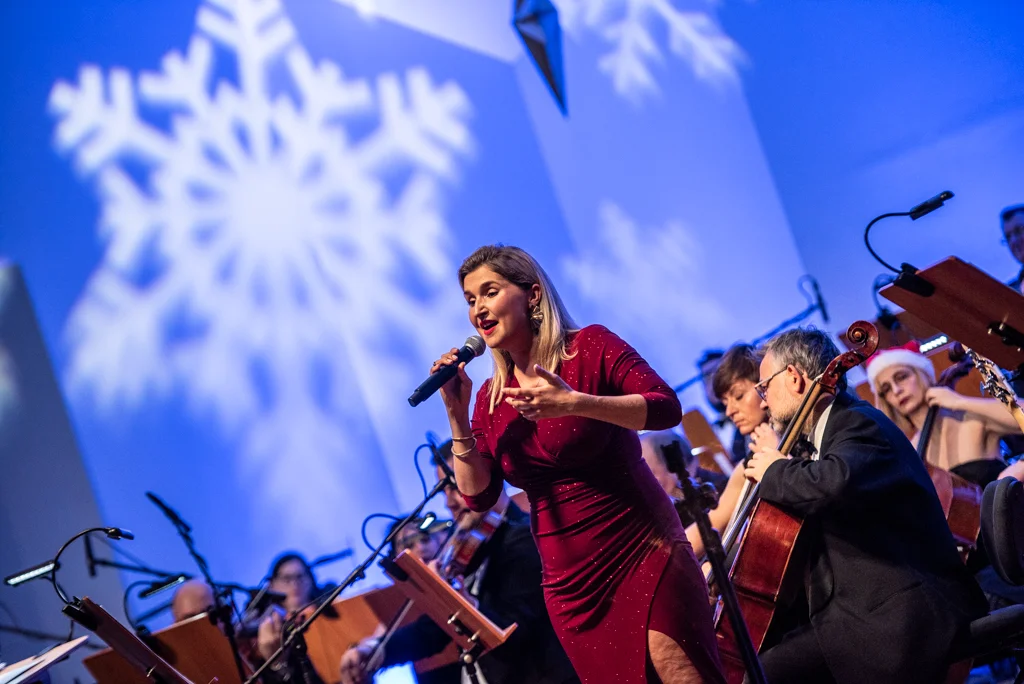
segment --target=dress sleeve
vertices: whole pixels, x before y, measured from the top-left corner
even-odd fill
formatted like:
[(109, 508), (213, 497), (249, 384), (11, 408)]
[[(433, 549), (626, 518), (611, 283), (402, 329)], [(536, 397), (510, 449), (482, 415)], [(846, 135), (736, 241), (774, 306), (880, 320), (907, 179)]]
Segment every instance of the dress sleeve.
[(644, 430), (654, 430), (667, 429), (680, 424), (682, 415), (680, 403), (674, 391), (629, 344), (603, 326), (590, 326), (581, 332), (580, 353), (585, 355), (584, 364), (598, 363), (602, 377), (601, 388), (602, 394), (621, 395), (639, 394), (646, 400), (647, 414)]
[(460, 492), (468, 507), (475, 511), (488, 511), (497, 501), (504, 486), (504, 475), (499, 461), (494, 457), (490, 442), (491, 432), (490, 428), (491, 422), (489, 409), (490, 379), (481, 386), (476, 398), (471, 425), (473, 435), (476, 440), (476, 447), (480, 455), (491, 464), (491, 477), (488, 486), (478, 494), (470, 496)]

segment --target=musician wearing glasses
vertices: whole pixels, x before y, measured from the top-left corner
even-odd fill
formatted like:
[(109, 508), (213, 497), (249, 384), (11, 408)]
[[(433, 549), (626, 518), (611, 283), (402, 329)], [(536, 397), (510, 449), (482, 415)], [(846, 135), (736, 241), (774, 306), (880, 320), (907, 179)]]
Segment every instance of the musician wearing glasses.
[[(805, 426), (817, 455), (814, 459), (784, 457), (773, 443), (757, 439), (745, 475), (760, 483), (760, 498), (804, 519), (801, 539), (806, 546), (806, 561), (789, 571), (804, 584), (807, 604), (805, 623), (768, 646), (761, 656), (771, 684), (831, 682), (886, 684), (928, 683), (942, 681), (953, 639), (971, 619), (987, 612), (984, 598), (960, 559), (932, 483), (911, 443), (895, 424), (875, 408), (847, 393), (843, 378), (835, 398), (823, 393)], [(826, 333), (811, 328), (783, 332), (768, 343), (757, 386), (776, 429), (781, 431), (795, 417), (804, 396), (839, 351)]]
[[(711, 390), (729, 420), (735, 427), (744, 456), (756, 430), (766, 431), (761, 439), (778, 438), (767, 424), (768, 414), (761, 406), (762, 400), (756, 389), (762, 352), (751, 345), (737, 344), (727, 350), (718, 362), (710, 380)], [(724, 533), (738, 502), (745, 483), (743, 464), (735, 468), (723, 488), (715, 483), (720, 492), (717, 506), (708, 513), (713, 528)], [(677, 488), (670, 490), (666, 486), (673, 483), (657, 447), (667, 440), (658, 433), (648, 433), (641, 438), (643, 456), (662, 485), (672, 496), (679, 496)], [(698, 558), (704, 554), (703, 541), (695, 525), (686, 520), (686, 536)], [(683, 454), (689, 453), (687, 444)]]
[[(529, 517), (502, 491), (492, 510), (500, 516), (500, 524), (471, 560), (460, 583), (470, 600), (499, 627), (504, 628), (515, 622), (519, 626), (502, 646), (486, 653), (478, 661), (478, 671), (486, 684), (579, 684), (578, 679), (555, 634), (545, 608), (541, 585), (541, 562), (529, 525)], [(369, 662), (379, 641), (375, 638), (366, 639), (347, 651), (341, 661), (341, 684), (368, 684), (378, 669), (421, 660), (442, 652), (450, 642), (448, 635), (426, 615), (409, 625), (398, 629), (377, 657), (378, 662)], [(471, 511), (454, 485), (445, 489), (445, 503), (456, 525), (456, 534), (474, 529), (483, 521), (488, 512)], [(460, 684), (466, 678), (458, 663), (417, 675), (420, 684)], [(441, 456), (453, 467), (450, 440), (439, 449)], [(443, 471), (437, 467), (437, 478), (445, 477)]]
[[(267, 660), (282, 644), (286, 619), (294, 617), (324, 591), (318, 585), (311, 566), (303, 556), (294, 552), (286, 552), (275, 558), (271, 565), (269, 589), (286, 597), (281, 606), (271, 606), (259, 621), (256, 642), (256, 654), (261, 662)], [(320, 681), (305, 653), (292, 651), (287, 653), (270, 667), (262, 677), (267, 684), (284, 684), (295, 682)]]
[(1012, 255), (1022, 267), (1015, 278), (1008, 283), (1013, 288), (1024, 294), (1024, 203), (1008, 207), (1001, 212), (1003, 238), (1002, 242), (1008, 247)]

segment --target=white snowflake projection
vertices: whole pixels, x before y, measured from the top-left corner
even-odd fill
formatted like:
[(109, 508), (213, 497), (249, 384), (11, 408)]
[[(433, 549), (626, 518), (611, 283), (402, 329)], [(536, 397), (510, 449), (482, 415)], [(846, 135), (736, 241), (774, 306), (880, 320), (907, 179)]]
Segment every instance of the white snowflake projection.
[[(107, 413), (180, 392), (200, 416), (210, 416), (239, 444), (245, 473), (271, 498), (267, 511), (297, 545), (304, 542), (322, 501), (387, 502), (388, 492), (366, 491), (365, 482), (387, 482), (380, 456), (366, 453), (388, 430), (386, 412), (449, 341), (440, 339), (451, 321), (464, 321), (458, 298), (452, 296), (454, 266), (448, 252), (451, 238), (440, 205), (445, 185), (456, 180), (459, 161), (472, 151), (469, 100), (456, 83), (436, 84), (422, 67), (368, 79), (346, 77), (334, 62), (312, 60), (278, 0), (208, 0), (198, 9), (195, 32), (184, 55), (174, 50), (163, 58), (160, 70), (134, 77), (126, 69), (83, 65), (76, 83), (57, 82), (50, 97), (58, 150), (72, 154), (79, 172), (97, 184), (102, 210), (99, 226), (104, 255), (69, 317), (67, 333), (71, 354), (66, 376), (69, 389)], [(371, 366), (388, 369), (371, 376)]]
[(678, 222), (670, 222), (659, 228), (642, 228), (616, 204), (605, 200), (599, 207), (599, 226), (595, 239), (588, 240), (579, 254), (562, 260), (562, 268), (582, 295), (609, 317), (608, 325), (630, 339), (643, 339), (653, 348), (694, 340), (696, 332), (711, 339), (726, 330), (733, 322), (725, 306), (707, 295), (705, 283), (713, 274), (707, 255), (690, 231)]
[(663, 62), (663, 52), (655, 36), (667, 33), (668, 49), (679, 58), (689, 63), (698, 78), (714, 83), (728, 82), (737, 80), (736, 66), (743, 60), (743, 52), (734, 41), (723, 33), (707, 11), (686, 11), (675, 8), (672, 0), (552, 0), (558, 9), (561, 27), (571, 35), (578, 35), (584, 27), (596, 32), (613, 48), (599, 60), (599, 68), (610, 77), (617, 93), (637, 104), (646, 96), (660, 91), (650, 65)]

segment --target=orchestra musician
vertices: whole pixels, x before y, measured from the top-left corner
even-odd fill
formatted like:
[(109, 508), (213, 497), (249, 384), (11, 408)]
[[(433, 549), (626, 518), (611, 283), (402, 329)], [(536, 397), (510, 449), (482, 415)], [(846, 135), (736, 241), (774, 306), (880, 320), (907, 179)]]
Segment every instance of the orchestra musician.
[(717, 414), (711, 422), (712, 427), (722, 445), (729, 449), (728, 457), (731, 463), (736, 464), (746, 458), (747, 452), (747, 441), (744, 434), (728, 416), (728, 411), (723, 395), (716, 390), (714, 380), (728, 352), (724, 352), (719, 349), (709, 349), (704, 352), (697, 362), (697, 366), (701, 375), (703, 391), (708, 404)]
[[(444, 528), (436, 529), (434, 525), (429, 525), (425, 518), (416, 518), (399, 531), (392, 541), (389, 553), (389, 557), (393, 559), (406, 550), (425, 562), (433, 560), (444, 543), (447, 536), (444, 532)], [(388, 530), (389, 535), (401, 521), (398, 520)], [(429, 526), (424, 528), (424, 524)]]
[[(757, 429), (768, 431), (764, 436), (774, 435), (767, 423), (768, 415), (761, 405), (761, 400), (754, 388), (759, 378), (759, 367), (763, 354), (758, 348), (747, 344), (735, 344), (722, 355), (716, 366), (710, 382), (711, 391), (724, 408), (725, 415), (734, 426), (744, 454), (748, 452), (751, 439)], [(709, 512), (709, 519), (713, 528), (721, 532), (725, 530), (739, 501), (745, 483), (744, 468), (740, 466), (733, 470), (724, 488), (720, 492), (717, 506)], [(687, 538), (698, 557), (704, 554), (703, 541), (695, 525), (689, 525), (685, 530)]]
[[(875, 408), (845, 392), (845, 377), (835, 398), (824, 394), (810, 416), (810, 438), (819, 455), (816, 460), (783, 457), (773, 443), (756, 439), (745, 475), (760, 483), (760, 498), (803, 518), (809, 565), (804, 574), (808, 622), (785, 635), (761, 655), (767, 678), (772, 684), (830, 682), (846, 683), (903, 684), (941, 681), (952, 642), (968, 621), (987, 612), (983, 596), (960, 559), (932, 483), (912, 445), (896, 425)], [(803, 396), (839, 351), (826, 333), (813, 329), (796, 329), (778, 335), (767, 344), (757, 388), (777, 430), (793, 419)]]
[[(515, 622), (519, 626), (504, 644), (480, 657), (478, 666), (488, 684), (513, 684), (523, 682), (542, 684), (569, 684), (579, 682), (554, 632), (545, 609), (541, 586), (541, 561), (529, 528), (529, 517), (518, 508), (502, 489), (492, 509), (500, 515), (502, 522), (490, 538), (480, 547), (460, 582), (471, 601), (499, 627), (504, 628)], [(419, 660), (441, 652), (450, 642), (448, 635), (427, 616), (422, 616), (413, 623), (397, 630), (384, 648), (381, 663), (367, 663), (377, 644), (377, 638), (365, 639), (344, 654), (341, 663), (341, 684), (366, 684), (377, 669)], [(457, 534), (477, 528), (484, 517), (483, 513), (470, 510), (454, 486), (445, 488), (445, 503), (457, 525)], [(419, 675), (420, 684), (458, 684), (463, 676), (458, 663)], [(452, 467), (451, 441), (438, 450)], [(438, 468), (438, 479), (445, 474)]]
[(174, 624), (211, 610), (215, 604), (213, 592), (209, 584), (199, 579), (190, 579), (180, 585), (174, 593), (171, 604), (171, 611)]
[[(256, 643), (256, 655), (264, 662), (282, 645), (285, 621), (294, 617), (324, 592), (318, 585), (311, 566), (303, 556), (295, 552), (286, 552), (275, 558), (271, 565), (269, 590), (286, 596), (281, 606), (270, 606), (259, 622)], [(320, 681), (308, 659), (306, 654), (293, 651), (286, 654), (268, 668), (262, 677), (265, 684), (286, 684), (294, 682)]]
[(1003, 242), (1009, 249), (1012, 255), (1022, 267), (1014, 279), (1007, 283), (1012, 287), (1024, 295), (1024, 203), (1005, 208), (1001, 213), (1001, 218), (1003, 238)]
[[(555, 629), (581, 680), (596, 684), (644, 681), (721, 682), (723, 678), (714, 636), (706, 586), (674, 509), (642, 459), (636, 429), (666, 429), (681, 422), (681, 410), (675, 393), (627, 343), (599, 324), (577, 329), (546, 274), (531, 256), (516, 247), (484, 246), (465, 260), (458, 272), (471, 322), (493, 352), (494, 372), (478, 391), (471, 424), (472, 383), (463, 367), (441, 390), (455, 442), (455, 470), (459, 487), (471, 510), (487, 510), (500, 498), (504, 479), (525, 490), (530, 500), (532, 525), (543, 564), (545, 602)], [(433, 370), (458, 361), (455, 348), (435, 362)]]
[(688, 477), (697, 481), (711, 483), (720, 494), (725, 487), (729, 478), (718, 471), (710, 471), (699, 466), (699, 462), (687, 440), (673, 430), (645, 432), (640, 436), (641, 456), (651, 470), (659, 484), (671, 500), (684, 527), (687, 537), (697, 556), (703, 553), (702, 539), (696, 529), (691, 511), (686, 505), (678, 475), (670, 469), (663, 450), (668, 444), (677, 443), (684, 461), (682, 465)]
[(1000, 440), (1003, 436), (1020, 433), (1020, 428), (1001, 402), (995, 399), (964, 396), (949, 388), (936, 386), (935, 371), (932, 361), (921, 353), (916, 340), (906, 344), (877, 352), (867, 363), (867, 375), (879, 409), (899, 427), (917, 445), (929, 406), (939, 407), (932, 436), (928, 443), (927, 461), (933, 465), (952, 472), (983, 488), (1001, 476), (1006, 466), (1001, 456)]

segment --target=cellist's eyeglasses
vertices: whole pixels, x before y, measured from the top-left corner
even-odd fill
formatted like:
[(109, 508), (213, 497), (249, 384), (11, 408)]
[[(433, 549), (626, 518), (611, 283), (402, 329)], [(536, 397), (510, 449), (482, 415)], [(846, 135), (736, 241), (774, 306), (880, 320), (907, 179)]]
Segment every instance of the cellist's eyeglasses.
[(1017, 226), (1005, 232), (1002, 241), (1001, 239), (1002, 244), (1007, 245), (1011, 242), (1024, 238), (1024, 226)]
[(780, 374), (784, 372), (789, 368), (785, 366), (764, 380), (761, 381), (754, 385), (754, 389), (762, 401), (766, 401), (768, 388), (771, 381)]

